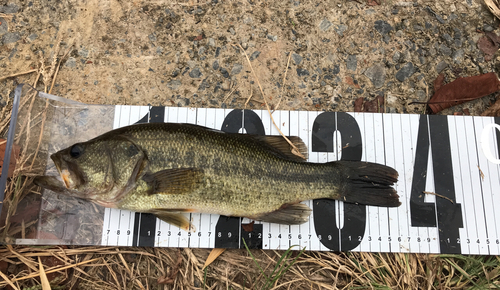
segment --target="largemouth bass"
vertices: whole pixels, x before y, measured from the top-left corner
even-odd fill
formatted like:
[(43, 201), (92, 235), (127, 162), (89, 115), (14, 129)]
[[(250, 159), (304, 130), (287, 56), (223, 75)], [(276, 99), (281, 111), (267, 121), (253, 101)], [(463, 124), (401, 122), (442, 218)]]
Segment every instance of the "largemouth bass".
[[(192, 226), (182, 213), (193, 212), (218, 214), (228, 216), (245, 217), (255, 220), (285, 224), (300, 224), (308, 221), (311, 209), (300, 201), (324, 198), (340, 200), (347, 202), (386, 207), (396, 207), (400, 205), (399, 196), (391, 186), (397, 181), (398, 175), (397, 171), (385, 165), (358, 161), (340, 161), (324, 163), (311, 163), (293, 153), (291, 145), (281, 136), (260, 136), (224, 132), (190, 124), (164, 123), (148, 123), (128, 126), (111, 131), (86, 142), (78, 143), (51, 155), (63, 182), (52, 176), (39, 176), (34, 180), (37, 185), (61, 193), (91, 201), (103, 206), (154, 214), (162, 220), (186, 230), (193, 230)], [(299, 137), (289, 137), (303, 155), (307, 155), (307, 148)]]

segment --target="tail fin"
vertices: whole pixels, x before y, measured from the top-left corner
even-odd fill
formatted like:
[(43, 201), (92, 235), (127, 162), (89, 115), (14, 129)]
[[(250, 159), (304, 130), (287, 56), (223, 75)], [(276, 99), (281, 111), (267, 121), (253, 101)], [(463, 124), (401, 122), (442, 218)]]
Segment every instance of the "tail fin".
[(394, 169), (384, 165), (373, 163), (357, 161), (337, 161), (347, 169), (347, 183), (341, 195), (341, 199), (347, 202), (386, 207), (396, 207), (400, 205), (399, 196), (392, 185), (397, 182), (398, 176), (398, 172)]

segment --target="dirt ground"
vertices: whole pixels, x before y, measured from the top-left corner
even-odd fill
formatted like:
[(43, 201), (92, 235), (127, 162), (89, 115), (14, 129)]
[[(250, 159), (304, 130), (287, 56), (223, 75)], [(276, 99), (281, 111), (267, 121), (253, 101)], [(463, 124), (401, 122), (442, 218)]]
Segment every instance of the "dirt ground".
[[(425, 113), (425, 105), (409, 103), (428, 101), (434, 91), (434, 80), (442, 72), (446, 83), (456, 79), (500, 70), (498, 53), (488, 58), (478, 47), (478, 40), (487, 32), (498, 33), (500, 21), (492, 15), (481, 0), (404, 1), (386, 0), (329, 0), (325, 1), (297, 0), (284, 1), (232, 0), (191, 1), (123, 0), (0, 0), (0, 107), (6, 106), (17, 83), (34, 83), (36, 75), (35, 69), (55, 70), (58, 59), (68, 52), (62, 62), (53, 87), (41, 80), (37, 83), (37, 90), (51, 89), (52, 94), (82, 102), (96, 104), (154, 105), (223, 108), (243, 108), (250, 97), (247, 108), (260, 108), (264, 105), (258, 82), (273, 107), (288, 110), (354, 111), (354, 101), (360, 97), (370, 101), (378, 96), (384, 96), (386, 113)], [(439, 114), (464, 114), (479, 115), (492, 104), (496, 96), (489, 96), (445, 110)], [(206, 251), (198, 256), (200, 260), (209, 255)], [(30, 71), (34, 72), (12, 77), (6, 77)], [(247, 259), (240, 264), (252, 263)], [(259, 79), (253, 77), (252, 68)]]
[[(354, 100), (360, 96), (368, 100), (378, 95), (385, 96), (386, 112), (422, 113), (425, 105), (408, 105), (413, 101), (427, 101), (433, 91), (433, 83), (438, 73), (443, 72), (447, 83), (457, 78), (495, 71), (496, 55), (488, 62), (476, 44), (485, 31), (497, 31), (499, 23), (480, 0), (455, 1), (451, 0), (406, 2), (381, 0), (380, 6), (376, 1), (348, 1), (344, 0), (316, 1), (224, 1), (195, 2), (90, 0), (86, 1), (34, 1), (0, 0), (0, 13), (4, 13), (0, 21), (0, 77), (40, 68), (41, 57), (49, 70), (53, 54), (63, 55), (71, 44), (73, 49), (63, 63), (51, 93), (86, 103), (242, 108), (248, 97), (253, 96), (248, 108), (262, 107), (262, 97), (242, 49), (248, 55), (265, 93), (274, 105), (282, 109), (353, 111)], [(0, 94), (4, 104), (16, 83), (35, 79), (33, 74), (0, 80)], [(484, 98), (442, 113), (460, 112), (464, 106), (474, 115), (478, 115), (490, 104), (491, 98)]]

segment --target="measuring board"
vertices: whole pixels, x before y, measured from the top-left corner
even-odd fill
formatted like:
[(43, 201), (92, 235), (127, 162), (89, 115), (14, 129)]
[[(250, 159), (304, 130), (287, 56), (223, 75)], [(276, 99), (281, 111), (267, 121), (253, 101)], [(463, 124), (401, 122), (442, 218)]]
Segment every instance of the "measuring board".
[[(360, 160), (385, 164), (399, 171), (399, 180), (395, 187), (402, 203), (399, 208), (389, 208), (351, 204), (329, 200), (316, 200), (303, 202), (313, 209), (309, 222), (293, 226), (255, 222), (251, 233), (244, 230), (251, 220), (210, 214), (186, 214), (198, 230), (190, 234), (151, 215), (106, 208), (102, 236), (102, 246), (136, 246), (214, 248), (244, 248), (243, 238), (250, 248), (273, 249), (286, 249), (293, 245), (321, 251), (405, 252), (419, 253), (500, 254), (500, 118), (487, 117), (396, 114), (292, 111), (275, 111), (272, 117), (286, 136), (300, 136), (309, 149), (309, 162), (326, 162), (338, 160)], [(192, 123), (224, 131), (265, 135), (279, 135), (267, 111), (168, 107), (128, 106), (115, 106), (113, 129), (137, 123), (152, 122)]]

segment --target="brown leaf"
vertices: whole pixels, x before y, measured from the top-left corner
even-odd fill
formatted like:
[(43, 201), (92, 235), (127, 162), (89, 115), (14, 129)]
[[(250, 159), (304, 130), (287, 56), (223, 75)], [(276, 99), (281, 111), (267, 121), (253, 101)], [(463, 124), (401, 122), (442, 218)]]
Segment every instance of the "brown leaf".
[(206, 260), (204, 265), (202, 269), (202, 271), (208, 266), (216, 260), (218, 256), (219, 256), (226, 250), (223, 248), (213, 248)]
[(5, 261), (0, 261), (0, 272), (7, 273), (7, 268), (8, 270), (9, 263)]
[(355, 100), (354, 111), (355, 112), (362, 112), (363, 108), (363, 104), (364, 100), (363, 97), (359, 97), (359, 98)]
[[(46, 257), (41, 257), (41, 261), (42, 265), (46, 268), (53, 268), (53, 267), (65, 265), (66, 264), (62, 261), (53, 256), (44, 256)], [(64, 273), (66, 270), (58, 272), (47, 273), (46, 276), (47, 279), (54, 284), (62, 284), (62, 283), (67, 275)]]
[(493, 93), (500, 89), (500, 82), (495, 73), (489, 73), (485, 74), (463, 78), (458, 78), (454, 81), (443, 86), (438, 90), (434, 94), (429, 102), (429, 106), (433, 113), (439, 112), (445, 109), (465, 102), (483, 97)]
[(491, 116), (500, 117), (500, 97), (497, 101), (481, 114), (483, 116)]
[(434, 91), (436, 91), (443, 86), (444, 80), (444, 75), (442, 72), (441, 75), (440, 73), (436, 79), (435, 78), (434, 85)]
[[(17, 160), (19, 158), (20, 154), (20, 147), (15, 144), (13, 144), (9, 165), (8, 177), (12, 177), (14, 171), (16, 166)], [(1, 173), (6, 147), (6, 143), (7, 143), (5, 139), (0, 139), (0, 171)]]
[(485, 54), (485, 59), (486, 61), (490, 61), (493, 57), (493, 55), (497, 52), (500, 47), (500, 40), (498, 36), (496, 34), (492, 33), (485, 33), (485, 35), (479, 39), (477, 45), (480, 50)]
[(253, 222), (246, 224), (242, 224), (242, 227), (244, 231), (249, 232), (253, 232), (254, 228), (254, 225), (255, 221), (251, 221)]
[(384, 97), (382, 96), (377, 96), (376, 98), (370, 101), (367, 101), (363, 103), (364, 99), (362, 97), (358, 98), (355, 102), (355, 109), (354, 107), (355, 112), (369, 112), (378, 113), (385, 112), (384, 105)]

